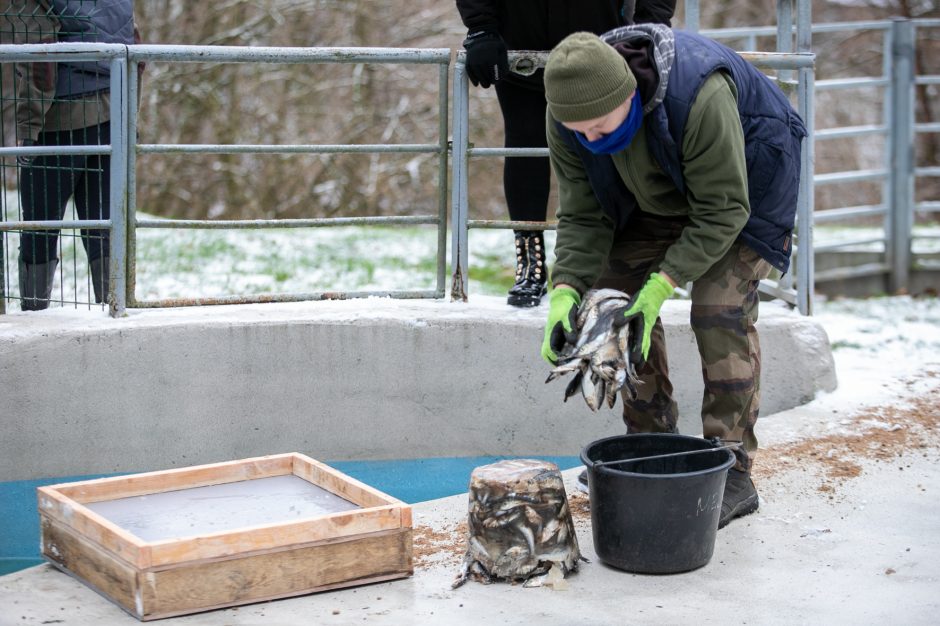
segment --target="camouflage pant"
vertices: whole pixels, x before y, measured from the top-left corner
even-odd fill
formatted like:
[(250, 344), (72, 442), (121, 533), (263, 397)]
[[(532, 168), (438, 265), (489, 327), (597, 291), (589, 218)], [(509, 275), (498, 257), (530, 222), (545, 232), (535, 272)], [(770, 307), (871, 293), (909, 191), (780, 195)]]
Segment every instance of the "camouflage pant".
[[(760, 393), (760, 347), (755, 325), (758, 315), (758, 282), (770, 274), (771, 266), (748, 246), (737, 241), (726, 254), (705, 274), (693, 283), (690, 321), (701, 358), (704, 387), (702, 410), (703, 433), (705, 437), (744, 442), (744, 449), (738, 453), (737, 469), (749, 470), (757, 444), (754, 428), (758, 417)], [(632, 294), (642, 286), (650, 274), (657, 271), (667, 249), (679, 236), (688, 223), (687, 219), (659, 218), (636, 211), (625, 231), (615, 242), (608, 259), (608, 266), (595, 286), (615, 288)], [(645, 432), (677, 432), (678, 410), (669, 376), (662, 320), (658, 320), (653, 330), (649, 359), (638, 373), (642, 383), (635, 401), (624, 397), (623, 415), (628, 433)]]

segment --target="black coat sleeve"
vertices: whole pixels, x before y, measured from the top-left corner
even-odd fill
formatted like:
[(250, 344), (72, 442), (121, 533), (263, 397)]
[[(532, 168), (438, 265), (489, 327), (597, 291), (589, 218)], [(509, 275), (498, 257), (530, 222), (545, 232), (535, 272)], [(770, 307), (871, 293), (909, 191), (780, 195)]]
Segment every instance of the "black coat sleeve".
[[(671, 20), (675, 13), (676, 5), (676, 0), (635, 0), (635, 9), (633, 12), (632, 20), (627, 21), (631, 23), (656, 23), (671, 26)], [(629, 10), (627, 6), (634, 3), (629, 1), (624, 3), (625, 11)]]
[(456, 4), (462, 20), (469, 32), (485, 30), (499, 32), (499, 6), (502, 0), (456, 0)]

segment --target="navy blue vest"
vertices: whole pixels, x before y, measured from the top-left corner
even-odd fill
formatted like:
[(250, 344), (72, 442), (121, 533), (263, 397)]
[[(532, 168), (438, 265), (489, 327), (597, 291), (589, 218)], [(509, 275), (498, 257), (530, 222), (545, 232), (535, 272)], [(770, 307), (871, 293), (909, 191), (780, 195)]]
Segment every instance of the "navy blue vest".
[[(772, 81), (729, 48), (699, 35), (675, 30), (676, 53), (664, 101), (645, 116), (644, 122), (652, 156), (681, 192), (686, 191), (682, 173), (682, 139), (691, 106), (705, 80), (715, 71), (724, 71), (731, 77), (738, 90), (738, 108), (744, 134), (749, 199), (751, 214), (739, 238), (783, 273), (788, 270), (799, 187), (801, 140), (806, 134), (805, 126), (784, 95)], [(572, 132), (556, 122), (556, 126), (565, 142), (579, 154), (596, 197), (619, 231), (624, 227), (638, 203), (625, 185), (609, 156), (594, 154), (582, 146)]]
[[(60, 23), (58, 42), (92, 42), (134, 44), (133, 4), (132, 0), (97, 0), (93, 2), (86, 0), (51, 0), (52, 9)], [(58, 75), (56, 89), (56, 98), (71, 98), (108, 89), (110, 84), (110, 72), (109, 61), (102, 60), (97, 62), (62, 62), (58, 64)]]

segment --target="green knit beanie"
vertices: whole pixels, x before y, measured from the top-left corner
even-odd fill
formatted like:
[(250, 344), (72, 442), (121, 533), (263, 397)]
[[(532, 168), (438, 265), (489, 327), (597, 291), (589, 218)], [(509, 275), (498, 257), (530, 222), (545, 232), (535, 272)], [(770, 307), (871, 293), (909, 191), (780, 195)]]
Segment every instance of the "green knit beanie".
[(559, 122), (578, 122), (605, 116), (627, 100), (636, 88), (636, 80), (622, 56), (611, 46), (591, 32), (576, 32), (566, 37), (551, 51), (545, 66), (544, 79), (546, 98), (551, 115)]

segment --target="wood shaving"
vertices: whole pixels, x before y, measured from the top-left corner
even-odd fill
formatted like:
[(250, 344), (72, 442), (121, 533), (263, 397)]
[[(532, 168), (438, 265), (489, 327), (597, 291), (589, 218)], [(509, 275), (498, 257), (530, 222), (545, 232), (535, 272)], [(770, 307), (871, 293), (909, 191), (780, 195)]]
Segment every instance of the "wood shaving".
[(462, 562), (467, 549), (468, 526), (465, 520), (457, 524), (453, 524), (444, 527), (440, 530), (436, 530), (424, 525), (415, 525), (413, 529), (413, 551), (415, 568), (422, 569), (442, 565), (458, 567)]
[[(862, 474), (864, 461), (894, 463), (910, 452), (919, 452), (926, 455), (928, 450), (937, 446), (940, 428), (940, 386), (936, 386), (903, 405), (868, 408), (847, 419), (838, 433), (825, 435), (759, 450), (752, 470), (756, 480), (768, 483), (781, 472), (802, 471), (816, 474), (819, 478), (818, 490), (832, 497), (838, 492), (839, 485)], [(940, 377), (940, 372), (929, 371), (923, 374), (922, 378), (935, 379)], [(915, 381), (906, 381), (906, 385), (912, 388)]]

